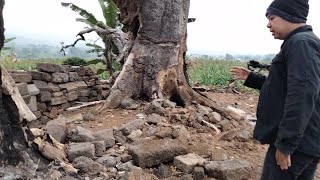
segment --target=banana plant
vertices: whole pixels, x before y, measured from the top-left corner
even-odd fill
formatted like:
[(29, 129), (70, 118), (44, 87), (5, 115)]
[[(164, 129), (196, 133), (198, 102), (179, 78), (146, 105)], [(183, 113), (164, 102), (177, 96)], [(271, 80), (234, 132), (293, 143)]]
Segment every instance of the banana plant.
[[(72, 3), (61, 2), (62, 7), (67, 7), (79, 14), (83, 18), (76, 18), (76, 21), (81, 22), (87, 24), (90, 28), (86, 30), (79, 32), (80, 40), (85, 40), (84, 34), (92, 32), (96, 32), (101, 39), (104, 44), (104, 47), (94, 44), (90, 43), (86, 43), (86, 46), (93, 48), (87, 52), (98, 53), (98, 56), (104, 56), (104, 58), (99, 61), (106, 65), (106, 69), (103, 69), (109, 71), (110, 77), (113, 73), (114, 69), (112, 65), (115, 60), (114, 55), (117, 49), (114, 43), (109, 36), (107, 32), (111, 29), (117, 29), (120, 25), (118, 19), (118, 9), (115, 3), (111, 0), (97, 0), (100, 6), (103, 13), (104, 19), (103, 21), (98, 20), (93, 14), (82, 8)], [(96, 59), (91, 62), (89, 60), (88, 64), (100, 63)], [(72, 45), (74, 46), (77, 41)], [(100, 69), (98, 72), (102, 72)]]
[[(16, 39), (16, 37), (11, 37), (13, 38), (9, 38), (4, 40), (4, 44), (8, 43)], [(3, 50), (11, 50), (11, 47), (4, 46), (2, 49)]]

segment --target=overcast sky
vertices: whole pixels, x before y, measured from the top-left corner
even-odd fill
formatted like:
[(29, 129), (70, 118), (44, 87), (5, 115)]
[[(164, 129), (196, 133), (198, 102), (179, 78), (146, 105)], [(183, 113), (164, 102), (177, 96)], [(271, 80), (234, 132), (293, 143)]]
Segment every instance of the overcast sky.
[[(266, 27), (267, 23), (265, 16), (265, 10), (272, 1), (270, 0), (191, 0), (189, 16), (196, 18), (196, 21), (188, 24), (188, 45), (189, 53), (219, 53), (223, 54), (227, 53), (236, 54), (262, 54), (277, 53), (282, 42), (278, 40), (274, 40), (269, 31)], [(35, 39), (50, 39), (58, 44), (59, 41), (71, 42), (75, 36), (84, 26), (81, 22), (75, 22), (75, 18), (79, 16), (68, 8), (62, 7), (60, 0), (6, 0), (6, 4), (4, 10), (4, 14), (6, 33), (13, 34), (30, 36)], [(320, 0), (309, 0), (310, 4), (310, 11), (308, 19), (308, 24), (312, 25), (316, 34), (320, 35)], [(72, 2), (94, 14), (97, 18), (102, 20), (102, 14), (98, 2), (94, 0), (71, 0), (62, 2)], [(95, 38), (92, 34), (91, 38)]]

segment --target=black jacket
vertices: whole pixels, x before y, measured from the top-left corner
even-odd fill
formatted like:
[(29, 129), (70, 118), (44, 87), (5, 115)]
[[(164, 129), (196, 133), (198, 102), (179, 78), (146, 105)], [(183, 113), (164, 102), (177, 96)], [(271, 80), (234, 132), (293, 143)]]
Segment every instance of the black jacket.
[(257, 122), (254, 131), (254, 138), (264, 144), (273, 144), (282, 152), (286, 154), (291, 154), (296, 150), (312, 155), (320, 156), (320, 61), (320, 40), (312, 31), (312, 27), (307, 25), (298, 28), (291, 33), (283, 43), (280, 51), (272, 61), (267, 78), (261, 75), (254, 73), (250, 73), (244, 85), (255, 88), (260, 89), (260, 95), (257, 110)]

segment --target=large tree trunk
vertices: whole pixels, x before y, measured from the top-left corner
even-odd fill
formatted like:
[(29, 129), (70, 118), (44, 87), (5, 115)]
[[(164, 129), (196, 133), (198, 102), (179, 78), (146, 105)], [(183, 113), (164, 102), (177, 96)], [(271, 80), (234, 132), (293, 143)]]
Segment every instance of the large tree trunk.
[[(27, 143), (32, 140), (33, 137), (28, 128), (26, 127), (27, 121), (32, 121), (35, 117), (28, 108), (22, 99), (13, 81), (5, 70), (1, 66), (0, 71), (0, 120), (0, 172), (1, 170), (0, 179), (27, 179), (35, 175), (37, 169), (39, 169), (39, 165), (47, 163), (39, 153)], [(4, 44), (4, 29), (3, 14), (4, 0), (0, 0), (0, 51)]]
[(157, 98), (162, 98), (169, 99), (184, 107), (194, 100), (200, 103), (213, 108), (218, 112), (222, 112), (215, 103), (197, 93), (191, 88), (186, 80), (185, 73), (185, 54), (187, 50), (186, 42), (187, 36), (187, 25), (190, 0), (115, 0), (121, 12), (120, 17), (121, 21), (133, 35), (134, 40), (134, 44), (121, 72), (111, 89), (110, 94), (101, 110), (105, 108), (113, 108), (118, 107), (123, 99), (130, 97), (137, 99), (151, 100)]

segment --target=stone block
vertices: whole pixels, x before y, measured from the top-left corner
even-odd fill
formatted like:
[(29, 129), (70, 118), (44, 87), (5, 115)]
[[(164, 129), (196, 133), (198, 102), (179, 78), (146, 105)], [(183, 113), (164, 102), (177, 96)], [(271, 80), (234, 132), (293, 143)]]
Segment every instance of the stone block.
[(151, 167), (158, 164), (173, 161), (175, 157), (179, 155), (183, 155), (187, 153), (187, 148), (177, 140), (167, 139), (162, 139), (160, 140), (147, 140), (138, 142), (135, 144), (130, 146), (128, 151), (131, 156), (132, 156), (134, 164), (135, 164), (143, 168)]

